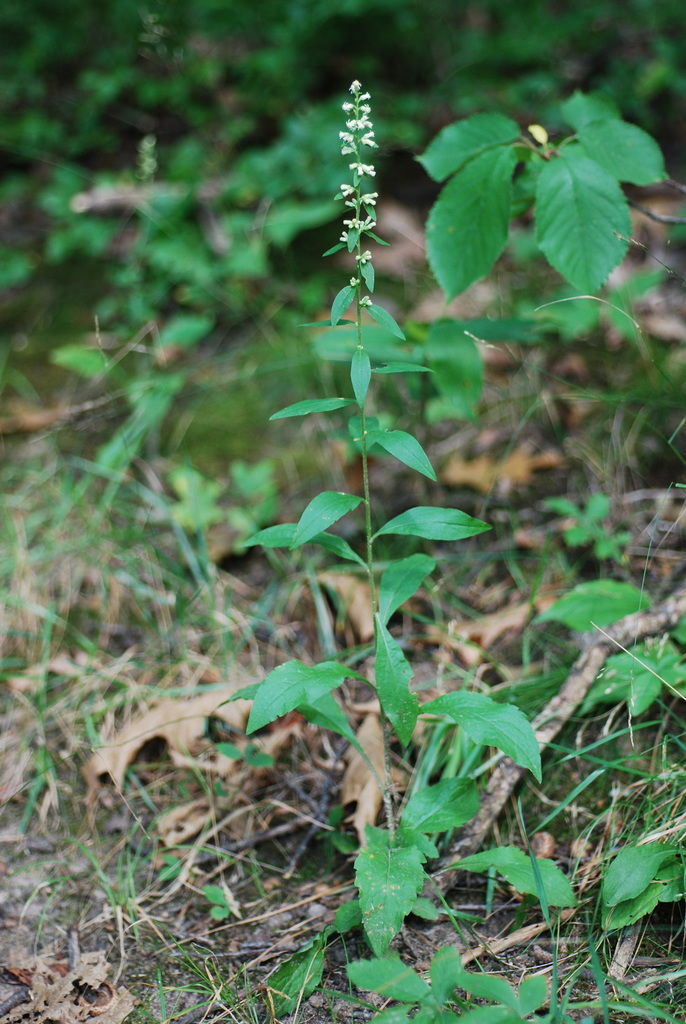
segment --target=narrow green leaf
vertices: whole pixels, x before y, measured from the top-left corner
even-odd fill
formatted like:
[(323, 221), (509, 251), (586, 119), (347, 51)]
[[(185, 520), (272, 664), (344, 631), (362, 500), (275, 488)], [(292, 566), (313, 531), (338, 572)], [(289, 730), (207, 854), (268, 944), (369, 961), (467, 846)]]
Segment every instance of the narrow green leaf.
[(337, 294), (333, 301), (331, 308), (331, 322), (332, 326), (336, 326), (341, 319), (344, 313), (354, 299), (356, 290), (353, 286), (348, 285), (341, 289)]
[(403, 745), (407, 745), (411, 739), (418, 715), (419, 704), (416, 695), (410, 691), (409, 685), (413, 672), (399, 645), (376, 615), (376, 636), (375, 669), (376, 688), (383, 712), (389, 720), (395, 733)]
[[(321, 321), (301, 323), (300, 322), (299, 327), (333, 327), (330, 319)], [(344, 319), (338, 321), (337, 326), (346, 325), (354, 325), (355, 321)]]
[(303, 512), (298, 522), (290, 547), (294, 549), (311, 540), (329, 526), (357, 507), (363, 500), (358, 496), (348, 494), (344, 492), (324, 491), (313, 498)]
[(513, 120), (496, 113), (478, 114), (448, 126), (441, 130), (418, 160), (434, 180), (441, 181), (460, 168), (468, 161), (486, 151), (514, 141), (520, 136), (519, 127)]
[(401, 824), (405, 827), (427, 833), (444, 832), (461, 826), (473, 818), (479, 808), (479, 798), (474, 782), (468, 779), (446, 778), (433, 785), (428, 786), (413, 794), (402, 812)]
[(301, 401), (283, 408), (270, 417), (270, 421), (286, 418), (303, 416), (316, 412), (324, 412), (335, 411), (355, 403), (350, 399), (340, 398), (326, 398), (324, 399), (314, 399)]
[(430, 462), (420, 443), (409, 433), (398, 430), (369, 430), (367, 436), (368, 445), (378, 445), (405, 465), (436, 482), (436, 475)]
[(365, 349), (357, 348), (353, 354), (351, 362), (351, 381), (356, 400), (361, 408), (364, 404), (371, 378), (371, 365), (369, 357)]
[(346, 248), (345, 243), (339, 242), (321, 254), (323, 258), (330, 256)]
[(372, 372), (382, 374), (400, 373), (421, 372), (433, 373), (431, 368), (418, 363), (404, 362), (391, 362), (376, 368)]
[(423, 554), (414, 554), (408, 557), (394, 562), (389, 565), (382, 575), (379, 586), (379, 616), (383, 625), (387, 625), (394, 612), (412, 596), (424, 580), (435, 568), (436, 564), (435, 560)]
[(414, 847), (395, 846), (389, 832), (367, 825), (366, 830), (367, 845), (360, 851), (355, 862), (356, 879), (365, 932), (373, 952), (378, 956), (385, 953), (391, 941), (400, 929), (426, 879), (423, 863), (423, 854)]
[[(298, 525), (294, 523), (287, 524), (279, 524), (259, 531), (243, 543), (245, 547), (260, 545), (268, 548), (291, 547)], [(311, 538), (308, 543), (319, 545), (344, 560), (354, 562), (362, 567), (366, 567), (366, 563), (350, 546), (344, 539), (334, 535), (323, 532)]]
[(621, 902), (638, 896), (650, 885), (662, 864), (677, 852), (675, 847), (657, 843), (651, 843), (640, 846), (627, 846), (620, 851), (605, 872), (602, 889), (602, 898), (605, 906), (615, 906)]
[(375, 321), (388, 330), (395, 336), (402, 340), (405, 340), (405, 334), (390, 313), (382, 307), (372, 303), (364, 308)]
[(348, 978), (359, 988), (377, 992), (389, 998), (405, 1002), (420, 1002), (426, 999), (430, 994), (429, 986), (413, 969), (404, 965), (396, 953), (383, 958), (355, 961), (349, 964), (347, 968)]
[(360, 264), (360, 273), (369, 292), (373, 293), (375, 285), (375, 272), (373, 264), (370, 261)]
[(538, 743), (532, 727), (524, 714), (513, 705), (499, 703), (483, 694), (464, 691), (459, 691), (444, 695), (423, 705), (422, 712), (434, 714), (444, 714), (462, 727), (465, 732), (475, 743), (497, 747), (519, 764), (531, 771), (537, 780), (541, 782), (541, 764)]
[(633, 612), (649, 607), (650, 601), (649, 596), (628, 582), (609, 580), (597, 580), (579, 584), (543, 612), (537, 616), (536, 621), (558, 621), (576, 631), (583, 631), (592, 629), (594, 625), (601, 627), (608, 625)]
[(292, 660), (276, 668), (267, 675), (259, 686), (255, 695), (246, 730), (248, 734), (262, 728), (278, 718), (297, 708), (301, 703), (314, 704), (317, 700), (349, 678), (358, 675), (346, 666), (335, 662), (324, 662), (314, 666), (309, 666), (298, 660)]
[(429, 215), (427, 223), (427, 247), (430, 266), (449, 301), (489, 271), (506, 244), (509, 223), (512, 188), (511, 178), (517, 160), (514, 151), (509, 147), (486, 151), (463, 167), (444, 188)]
[(485, 973), (481, 974), (465, 972), (460, 982), (460, 988), (472, 995), (482, 999), (486, 999), (506, 1007), (517, 1013), (519, 1006), (519, 1002), (513, 989), (503, 978), (496, 975)]
[(456, 541), (479, 534), (490, 529), (489, 525), (458, 510), (419, 506), (408, 510), (390, 520), (378, 530), (375, 536), (394, 534), (419, 537), (433, 540)]
[(553, 267), (575, 287), (586, 293), (593, 293), (601, 286), (626, 253), (631, 226), (627, 202), (618, 183), (596, 162), (585, 155), (578, 146), (569, 146), (555, 159), (548, 162), (539, 176), (537, 188), (536, 219), (537, 241), (544, 254)]
[[(485, 874), (492, 867), (520, 892), (537, 896), (537, 886), (530, 858), (522, 851), (510, 845), (484, 851), (457, 861), (458, 869)], [(547, 902), (550, 906), (571, 907), (576, 905), (576, 900), (569, 880), (553, 861), (545, 858), (539, 858), (537, 865), (544, 888)]]
[(645, 185), (662, 180), (667, 176), (662, 153), (659, 146), (650, 135), (638, 127), (621, 120), (596, 120), (582, 126), (578, 133), (580, 143), (586, 154), (611, 175), (621, 181), (641, 185)]

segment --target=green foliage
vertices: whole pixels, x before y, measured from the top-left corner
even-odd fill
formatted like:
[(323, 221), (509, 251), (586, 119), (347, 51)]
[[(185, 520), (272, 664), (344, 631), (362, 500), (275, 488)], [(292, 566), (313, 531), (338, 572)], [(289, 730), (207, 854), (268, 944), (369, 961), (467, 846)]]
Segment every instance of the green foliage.
[(660, 843), (647, 843), (643, 845), (627, 846), (620, 850), (604, 874), (601, 895), (603, 914), (603, 927), (608, 930), (624, 927), (634, 923), (650, 912), (661, 902), (673, 902), (684, 898), (686, 887), (686, 863), (683, 852), (672, 846)]
[(607, 525), (603, 525), (610, 512), (610, 500), (605, 494), (597, 493), (589, 498), (585, 508), (578, 506), (567, 498), (551, 498), (546, 501), (546, 506), (554, 512), (575, 520), (574, 525), (568, 526), (563, 531), (564, 542), (570, 547), (592, 546), (593, 554), (600, 560), (607, 559), (617, 561), (622, 561), (623, 548), (629, 540), (631, 535), (628, 531), (611, 532)]
[[(504, 846), (481, 852), (462, 859), (456, 863), (461, 870), (485, 873), (491, 868), (495, 868), (517, 891), (545, 898), (545, 902), (550, 906), (571, 907), (576, 905), (576, 900), (571, 886), (567, 878), (554, 862), (546, 858), (537, 858), (534, 866), (530, 857), (519, 849), (509, 846)], [(542, 885), (544, 894), (539, 891)]]
[(602, 579), (579, 584), (537, 616), (538, 622), (557, 621), (576, 631), (584, 631), (608, 625), (627, 615), (650, 606), (649, 596), (631, 584), (620, 581)]
[(519, 191), (516, 216), (534, 206), (538, 246), (554, 268), (582, 293), (595, 292), (626, 253), (630, 228), (628, 205), (619, 183), (647, 184), (667, 177), (658, 144), (640, 128), (623, 121), (613, 108), (592, 96), (577, 93), (561, 108), (562, 116), (577, 132), (551, 145), (546, 130), (532, 125), (529, 137), (518, 133), (515, 123), (498, 115), (477, 115), (443, 130), (420, 159), (431, 175), (439, 181), (451, 176), (432, 209), (427, 226), (428, 255), (434, 274), (450, 300), (487, 273), (505, 247), (512, 211), (512, 178), (516, 167), (525, 171), (528, 192)]
[(587, 695), (581, 708), (582, 712), (588, 712), (600, 705), (613, 705), (626, 701), (631, 716), (638, 716), (647, 710), (661, 693), (664, 687), (673, 692), (680, 692), (686, 680), (686, 666), (683, 654), (668, 642), (660, 640), (656, 643), (646, 641), (607, 659), (603, 669)]
[(386, 830), (366, 826), (366, 844), (360, 852), (355, 862), (356, 881), (365, 933), (372, 949), (378, 955), (384, 953), (410, 911), (424, 883), (426, 876), (423, 866), (426, 856), (413, 840), (412, 836), (406, 838), (402, 833), (395, 837)]

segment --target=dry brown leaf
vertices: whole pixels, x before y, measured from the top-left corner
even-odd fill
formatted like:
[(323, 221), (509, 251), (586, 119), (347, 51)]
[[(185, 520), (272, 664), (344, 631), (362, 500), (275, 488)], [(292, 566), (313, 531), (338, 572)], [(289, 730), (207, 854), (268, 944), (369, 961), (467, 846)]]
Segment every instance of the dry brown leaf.
[(38, 408), (26, 405), (19, 400), (9, 404), (12, 410), (12, 415), (0, 417), (0, 435), (5, 434), (32, 433), (45, 429), (66, 418), (70, 415), (70, 407), (63, 405), (45, 408)]
[(212, 814), (212, 805), (207, 798), (203, 797), (176, 807), (164, 813), (157, 819), (156, 830), (163, 845), (167, 847), (172, 847), (186, 842), (202, 831)]
[(364, 642), (372, 638), (374, 634), (374, 624), (369, 587), (368, 581), (352, 574), (331, 572), (321, 572), (316, 579), (339, 596), (344, 606), (347, 618), (353, 630), (357, 640)]
[[(346, 756), (348, 763), (342, 782), (341, 799), (342, 804), (355, 803), (356, 807), (350, 819), (362, 845), (365, 841), (365, 825), (374, 825), (383, 802), (382, 792), (379, 783), (372, 773), (368, 764), (356, 749), (350, 748)], [(374, 768), (379, 780), (384, 778), (384, 748), (382, 728), (378, 714), (368, 714), (355, 735)]]
[(436, 626), (429, 626), (427, 630), (427, 640), (448, 648), (460, 657), (466, 666), (473, 667), (484, 660), (483, 652), (491, 647), (505, 632), (522, 630), (527, 623), (531, 613), (531, 605), (527, 602), (504, 607), (496, 612), (473, 619), (452, 620), (446, 629)]
[(94, 795), (105, 777), (109, 776), (117, 788), (121, 787), (127, 767), (135, 760), (142, 747), (152, 739), (161, 739), (165, 741), (170, 759), (177, 765), (197, 764), (191, 758), (201, 745), (207, 719), (214, 716), (240, 731), (244, 728), (251, 705), (250, 701), (243, 699), (227, 703), (245, 681), (238, 681), (217, 689), (201, 691), (195, 697), (168, 698), (160, 700), (146, 712), (130, 721), (110, 741), (94, 752), (83, 769), (90, 798)]
[(521, 448), (513, 451), (504, 459), (498, 460), (487, 454), (481, 455), (471, 460), (466, 460), (456, 455), (452, 456), (444, 466), (440, 474), (441, 482), (454, 486), (468, 486), (486, 495), (497, 485), (509, 489), (515, 485), (527, 485), (532, 481), (534, 473), (539, 470), (556, 468), (564, 464), (564, 457), (554, 449), (536, 453)]

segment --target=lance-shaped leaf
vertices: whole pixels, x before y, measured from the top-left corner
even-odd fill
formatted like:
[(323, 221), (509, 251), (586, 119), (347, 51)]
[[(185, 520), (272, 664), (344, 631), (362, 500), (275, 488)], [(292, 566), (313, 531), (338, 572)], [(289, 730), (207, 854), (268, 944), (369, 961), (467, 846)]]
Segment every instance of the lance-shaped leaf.
[(499, 703), (483, 694), (464, 691), (459, 691), (441, 696), (423, 706), (423, 711), (434, 714), (443, 714), (461, 726), (465, 732), (475, 743), (497, 747), (519, 764), (530, 770), (537, 780), (541, 781), (541, 763), (538, 743), (532, 727), (524, 714), (513, 705)]
[(344, 313), (355, 297), (356, 291), (355, 287), (348, 285), (341, 289), (337, 294), (333, 301), (331, 308), (331, 323), (334, 327), (339, 323)]
[(373, 952), (378, 956), (384, 954), (391, 941), (400, 929), (406, 916), (410, 911), (426, 877), (423, 866), (424, 856), (417, 847), (397, 845), (387, 831), (368, 825), (366, 831), (367, 844), (360, 852), (355, 862), (356, 881), (363, 918), (364, 929)]
[(511, 181), (516, 159), (513, 149), (506, 147), (486, 151), (471, 161), (450, 180), (432, 208), (427, 223), (427, 248), (430, 265), (449, 301), (489, 271), (506, 244), (509, 223), (512, 187)]
[(582, 126), (578, 132), (579, 141), (586, 154), (611, 175), (620, 181), (643, 185), (662, 180), (667, 176), (662, 153), (659, 146), (651, 136), (638, 127), (621, 120), (611, 119), (607, 120), (596, 120)]
[(383, 712), (389, 720), (395, 733), (405, 746), (410, 741), (417, 718), (419, 705), (416, 695), (410, 691), (409, 684), (412, 677), (412, 670), (399, 645), (376, 615), (376, 635), (375, 668), (376, 688)]
[(537, 241), (549, 262), (575, 287), (586, 293), (593, 293), (601, 286), (626, 253), (631, 226), (627, 202), (616, 180), (595, 161), (586, 156), (577, 145), (566, 149), (555, 159), (548, 162), (540, 174), (537, 187), (536, 220)]
[(432, 373), (434, 371), (430, 368), (421, 364), (409, 362), (391, 362), (381, 366), (377, 367), (373, 369), (373, 373), (384, 374), (388, 374), (418, 372)]
[(345, 680), (358, 674), (346, 666), (335, 662), (323, 662), (314, 666), (309, 666), (298, 660), (292, 660), (276, 668), (266, 676), (256, 691), (246, 730), (247, 733), (252, 733), (303, 704), (315, 704), (318, 700)]
[(377, 992), (388, 998), (406, 1002), (424, 1001), (430, 994), (430, 989), (427, 983), (411, 968), (403, 964), (396, 953), (387, 957), (353, 962), (348, 965), (347, 972), (350, 979), (358, 988)]
[(275, 1014), (280, 1016), (290, 1013), (298, 1006), (303, 999), (310, 995), (319, 984), (323, 973), (325, 951), (332, 929), (328, 927), (304, 946), (285, 960), (269, 978), (269, 986)]
[(372, 304), (365, 307), (368, 314), (378, 323), (392, 334), (402, 340), (406, 339), (404, 333), (390, 313), (384, 308), (376, 304)]
[(505, 145), (516, 140), (520, 134), (518, 126), (513, 120), (496, 113), (485, 113), (475, 115), (459, 122), (447, 126), (435, 137), (425, 152), (418, 159), (433, 179), (441, 181), (460, 168), (468, 161), (488, 150)]
[(396, 516), (381, 527), (375, 535), (376, 537), (387, 534), (411, 536), (434, 540), (454, 541), (477, 535), (492, 528), (489, 525), (459, 510), (418, 506)]
[(472, 872), (486, 873), (492, 866), (520, 892), (538, 896), (538, 888), (537, 873), (544, 889), (546, 901), (550, 906), (572, 907), (577, 903), (569, 880), (551, 859), (539, 858), (536, 861), (537, 872), (534, 872), (530, 857), (522, 851), (514, 847), (505, 846), (488, 850), (462, 859), (456, 862), (459, 868)]
[[(284, 547), (291, 548), (297, 527), (295, 523), (278, 524), (259, 531), (251, 537), (244, 543), (245, 547), (259, 545), (269, 548), (275, 548)], [(344, 539), (326, 532), (322, 532), (309, 539), (308, 543), (317, 544), (339, 557), (366, 567), (366, 563), (350, 546)]]
[(319, 494), (307, 505), (298, 522), (290, 547), (294, 549), (311, 540), (329, 526), (357, 507), (363, 499), (358, 496), (336, 491), (324, 491)]
[(382, 624), (386, 625), (396, 610), (412, 596), (427, 576), (434, 570), (436, 563), (434, 559), (422, 554), (415, 554), (405, 558), (391, 563), (381, 576), (379, 587), (379, 616)]
[(351, 362), (351, 381), (356, 400), (359, 406), (363, 406), (367, 393), (371, 377), (371, 365), (369, 356), (364, 349), (357, 348), (353, 354)]
[(468, 779), (446, 778), (433, 785), (427, 786), (412, 795), (402, 812), (401, 823), (403, 827), (427, 833), (444, 832), (461, 826), (473, 818), (479, 808), (479, 797), (474, 782)]
[(326, 398), (320, 399), (304, 400), (285, 407), (272, 415), (270, 421), (291, 417), (297, 417), (306, 415), (317, 412), (325, 412), (334, 411), (345, 407), (355, 403), (351, 399), (339, 398)]
[(405, 465), (434, 481), (437, 479), (428, 457), (420, 444), (413, 435), (401, 430), (370, 430), (367, 435), (368, 446), (377, 445), (399, 460)]

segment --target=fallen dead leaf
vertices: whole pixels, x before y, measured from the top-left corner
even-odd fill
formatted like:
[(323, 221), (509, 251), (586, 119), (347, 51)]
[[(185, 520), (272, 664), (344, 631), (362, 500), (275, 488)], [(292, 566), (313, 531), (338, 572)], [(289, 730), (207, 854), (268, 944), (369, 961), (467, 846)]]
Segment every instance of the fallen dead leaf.
[[(375, 823), (383, 801), (382, 792), (379, 783), (370, 769), (369, 765), (357, 750), (351, 747), (345, 756), (348, 763), (342, 782), (341, 802), (344, 806), (350, 803), (356, 804), (355, 810), (350, 819), (357, 833), (361, 844), (365, 844), (365, 827)], [(382, 728), (378, 714), (368, 714), (356, 734), (358, 741), (372, 764), (379, 780), (384, 778), (384, 748)]]
[(357, 640), (364, 642), (370, 640), (374, 634), (374, 623), (371, 605), (369, 586), (367, 581), (353, 574), (330, 572), (323, 572), (317, 575), (317, 580), (339, 597), (344, 607), (347, 619), (351, 626)]
[(70, 407), (61, 404), (54, 407), (40, 408), (26, 405), (22, 402), (16, 401), (10, 404), (12, 412), (9, 416), (0, 417), (0, 435), (5, 435), (36, 432), (47, 428), (70, 416), (71, 412)]
[(484, 661), (484, 651), (488, 650), (503, 634), (510, 631), (517, 632), (523, 629), (530, 617), (532, 610), (530, 603), (524, 602), (504, 607), (496, 612), (473, 619), (452, 620), (446, 629), (433, 625), (428, 627), (426, 634), (428, 640), (458, 655), (466, 666), (472, 667)]
[(497, 486), (506, 492), (516, 485), (522, 486), (531, 483), (534, 473), (541, 470), (557, 468), (563, 465), (565, 461), (561, 453), (553, 449), (537, 453), (521, 448), (513, 451), (502, 460), (497, 460), (487, 454), (481, 455), (471, 460), (466, 460), (457, 455), (452, 455), (439, 474), (441, 482), (454, 486), (467, 486), (486, 494)]
[(204, 828), (212, 813), (212, 805), (207, 798), (203, 797), (173, 808), (159, 816), (156, 823), (156, 830), (163, 845), (167, 847), (172, 847), (186, 842), (196, 835)]

